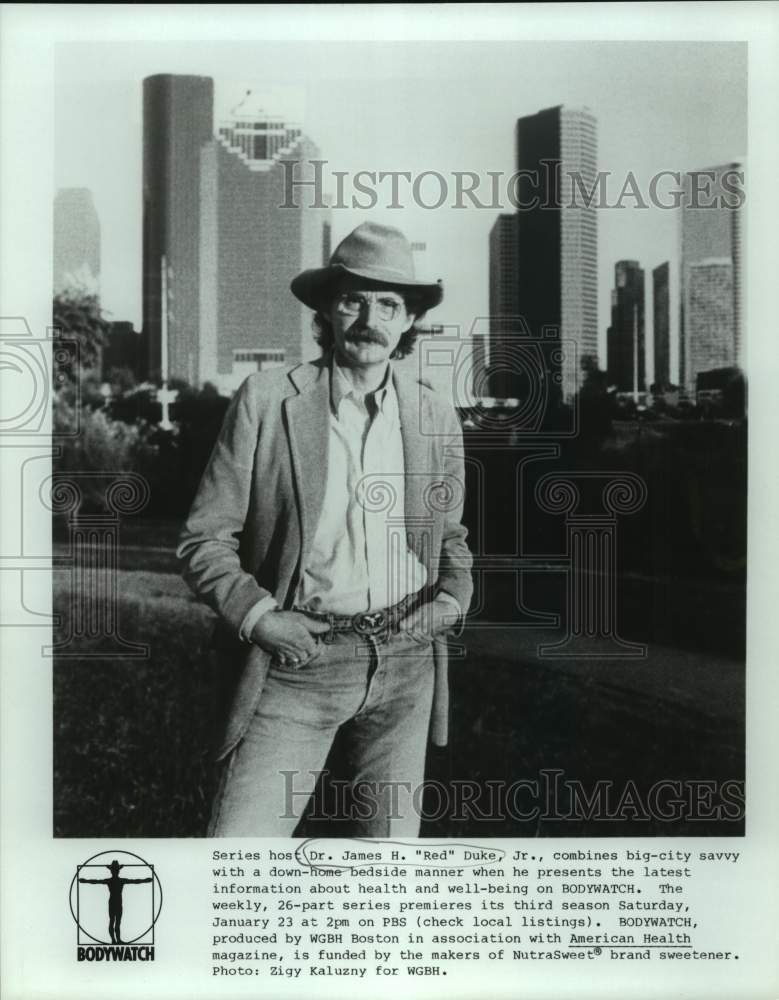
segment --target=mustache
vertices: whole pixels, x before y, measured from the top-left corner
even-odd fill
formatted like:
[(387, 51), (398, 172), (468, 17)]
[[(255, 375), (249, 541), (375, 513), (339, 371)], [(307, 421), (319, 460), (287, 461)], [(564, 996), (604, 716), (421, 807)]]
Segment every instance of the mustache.
[(384, 347), (388, 346), (388, 341), (380, 332), (369, 328), (365, 328), (356, 330), (352, 329), (346, 333), (345, 338), (347, 341), (355, 343), (374, 343)]

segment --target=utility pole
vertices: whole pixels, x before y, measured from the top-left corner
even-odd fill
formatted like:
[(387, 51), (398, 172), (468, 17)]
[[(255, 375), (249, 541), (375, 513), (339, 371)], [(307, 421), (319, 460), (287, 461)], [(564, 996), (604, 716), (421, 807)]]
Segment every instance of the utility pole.
[(633, 401), (637, 406), (639, 399), (638, 374), (638, 313), (637, 304), (634, 302), (633, 309)]
[(168, 285), (167, 262), (166, 256), (162, 254), (161, 263), (161, 377), (162, 385), (156, 396), (162, 407), (162, 416), (159, 426), (165, 430), (171, 430), (173, 425), (169, 417), (169, 409), (170, 403), (176, 400), (178, 393), (168, 388), (169, 369), (168, 342)]

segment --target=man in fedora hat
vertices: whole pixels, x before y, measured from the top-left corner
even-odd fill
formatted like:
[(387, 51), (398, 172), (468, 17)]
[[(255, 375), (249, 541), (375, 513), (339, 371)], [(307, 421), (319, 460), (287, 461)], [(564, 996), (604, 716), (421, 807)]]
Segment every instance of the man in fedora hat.
[(350, 773), (337, 818), (349, 820), (350, 834), (418, 836), (427, 731), (438, 744), (446, 741), (446, 632), (461, 621), (472, 597), (471, 560), (461, 519), (464, 499), (462, 437), (455, 411), (426, 384), (391, 362), (412, 351), (418, 319), (443, 299), (442, 283), (416, 279), (410, 245), (399, 230), (366, 222), (341, 241), (326, 267), (304, 271), (291, 282), (292, 293), (312, 310), (323, 357), (315, 362), (250, 375), (233, 399), (179, 542), (188, 584), (242, 643), (245, 654), (219, 756), (224, 762), (209, 829), (212, 836), (292, 835), (335, 742)]

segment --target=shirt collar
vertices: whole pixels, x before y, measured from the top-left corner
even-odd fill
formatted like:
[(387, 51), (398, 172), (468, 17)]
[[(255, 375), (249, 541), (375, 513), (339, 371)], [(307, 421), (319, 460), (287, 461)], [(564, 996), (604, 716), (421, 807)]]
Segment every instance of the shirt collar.
[[(337, 415), (342, 400), (349, 397), (360, 403), (364, 404), (366, 394), (356, 391), (333, 355), (331, 373), (331, 406), (334, 414)], [(389, 391), (392, 385), (392, 363), (388, 361), (385, 375), (377, 389), (372, 393), (375, 397), (379, 410), (384, 410)]]

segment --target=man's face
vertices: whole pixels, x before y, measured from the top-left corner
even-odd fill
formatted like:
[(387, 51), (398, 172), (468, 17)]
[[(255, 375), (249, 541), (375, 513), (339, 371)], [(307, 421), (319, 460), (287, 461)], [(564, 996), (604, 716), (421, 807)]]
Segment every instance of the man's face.
[(327, 313), (333, 329), (336, 354), (341, 361), (352, 367), (367, 367), (386, 362), (396, 348), (401, 337), (413, 324), (415, 316), (407, 311), (403, 297), (395, 290), (371, 290), (357, 287), (343, 289), (334, 298)]

